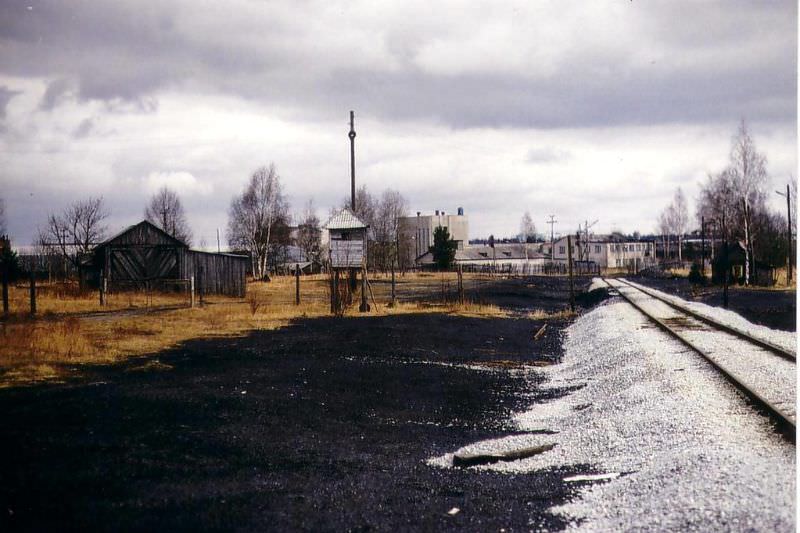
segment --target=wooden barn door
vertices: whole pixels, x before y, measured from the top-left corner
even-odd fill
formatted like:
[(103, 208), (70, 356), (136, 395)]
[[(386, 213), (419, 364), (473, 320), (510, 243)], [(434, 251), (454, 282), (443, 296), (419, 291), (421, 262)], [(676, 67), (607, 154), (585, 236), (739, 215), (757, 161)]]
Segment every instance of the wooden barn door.
[(111, 250), (111, 268), (113, 280), (123, 282), (143, 282), (158, 279), (177, 279), (179, 275), (178, 250), (174, 248), (166, 248), (151, 246), (138, 246)]

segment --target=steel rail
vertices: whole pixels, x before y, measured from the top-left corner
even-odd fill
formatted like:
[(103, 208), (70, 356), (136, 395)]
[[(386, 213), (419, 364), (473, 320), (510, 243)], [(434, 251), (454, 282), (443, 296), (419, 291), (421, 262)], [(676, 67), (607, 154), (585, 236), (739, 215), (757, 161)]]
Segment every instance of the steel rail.
[(737, 389), (747, 397), (763, 411), (767, 413), (776, 423), (781, 432), (794, 442), (796, 434), (796, 424), (792, 417), (750, 388), (734, 374), (719, 364), (701, 349), (684, 336), (670, 327), (662, 320), (650, 314), (606, 279), (600, 278), (611, 288), (616, 290), (619, 295), (663, 331), (679, 340), (683, 344), (700, 355), (713, 367), (718, 371)]
[(698, 313), (690, 309), (675, 303), (655, 293), (648, 288), (644, 288), (634, 284), (625, 279), (619, 278), (614, 279), (646, 294), (651, 297), (662, 302), (680, 312), (688, 315), (717, 329), (727, 332), (773, 353), (780, 357), (796, 363), (796, 354), (780, 346), (774, 344), (766, 340), (755, 337), (746, 332)]

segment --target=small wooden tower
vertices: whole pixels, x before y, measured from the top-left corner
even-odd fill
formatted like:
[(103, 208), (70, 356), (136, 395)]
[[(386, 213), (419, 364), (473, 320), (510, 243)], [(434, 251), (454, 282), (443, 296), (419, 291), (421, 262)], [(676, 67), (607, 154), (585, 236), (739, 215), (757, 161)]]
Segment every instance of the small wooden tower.
[(338, 293), (339, 278), (342, 272), (349, 272), (351, 281), (351, 288), (355, 288), (355, 282), (358, 270), (362, 271), (362, 293), (360, 311), (365, 312), (370, 310), (366, 300), (367, 281), (366, 277), (367, 257), (367, 234), (368, 226), (362, 221), (349, 209), (345, 208), (329, 220), (324, 226), (328, 240), (330, 266), (332, 273), (332, 293), (331, 306), (334, 311), (339, 308)]

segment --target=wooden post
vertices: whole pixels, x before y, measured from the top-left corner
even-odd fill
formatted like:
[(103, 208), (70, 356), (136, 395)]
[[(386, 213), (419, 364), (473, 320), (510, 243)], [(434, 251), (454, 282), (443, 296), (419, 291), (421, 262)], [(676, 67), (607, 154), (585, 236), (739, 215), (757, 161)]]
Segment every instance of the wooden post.
[(568, 235), (567, 239), (568, 249), (568, 267), (569, 279), (570, 301), (570, 310), (574, 312), (575, 308), (574, 287), (573, 275), (572, 254), (572, 242), (571, 235)]
[(369, 311), (370, 307), (367, 301), (367, 276), (366, 257), (362, 263), (361, 303), (359, 307), (359, 311), (363, 313)]
[(194, 308), (195, 306), (195, 280), (194, 276), (190, 276), (190, 307)]
[(394, 307), (396, 304), (396, 292), (395, 269), (395, 265), (393, 260), (392, 264), (391, 277), (391, 298), (390, 307)]
[(464, 296), (463, 277), (462, 264), (459, 263), (457, 271), (458, 277), (458, 291), (459, 302), (462, 306), (465, 300)]
[(335, 313), (335, 296), (336, 292), (335, 281), (335, 270), (331, 269), (330, 276), (330, 310), (332, 314)]
[(705, 223), (704, 216), (701, 216), (701, 272), (704, 279), (705, 277)]
[(9, 313), (9, 307), (8, 284), (9, 283), (8, 276), (8, 265), (3, 264), (2, 273), (2, 291), (3, 309), (3, 313), (4, 317), (8, 317)]
[(295, 302), (296, 305), (300, 305), (300, 269), (299, 264), (296, 264), (295, 273), (295, 282), (296, 287)]
[(105, 281), (104, 273), (102, 269), (100, 270), (99, 289), (99, 298), (100, 302), (99, 302), (101, 306), (105, 306), (104, 279)]
[(31, 261), (30, 282), (30, 314), (35, 316), (36, 312), (36, 291), (35, 274), (34, 265)]
[(792, 248), (793, 250), (792, 241), (792, 229), (791, 210), (790, 187), (787, 183), (786, 198), (787, 196), (787, 235), (788, 239), (787, 268), (787, 286), (791, 285), (792, 277)]
[(203, 267), (199, 267), (197, 274), (198, 274), (197, 279), (197, 290), (199, 297), (199, 302), (201, 306), (204, 304), (204, 292), (203, 287), (204, 275), (204, 271)]
[(724, 270), (723, 289), (723, 308), (727, 309), (729, 303), (728, 294), (729, 272), (730, 268), (729, 264), (728, 241), (726, 231), (726, 213), (723, 208), (722, 219), (722, 235), (724, 240), (723, 247), (723, 265)]
[(337, 314), (340, 307), (341, 306), (339, 296), (339, 270), (334, 270), (333, 283), (332, 308), (332, 313)]

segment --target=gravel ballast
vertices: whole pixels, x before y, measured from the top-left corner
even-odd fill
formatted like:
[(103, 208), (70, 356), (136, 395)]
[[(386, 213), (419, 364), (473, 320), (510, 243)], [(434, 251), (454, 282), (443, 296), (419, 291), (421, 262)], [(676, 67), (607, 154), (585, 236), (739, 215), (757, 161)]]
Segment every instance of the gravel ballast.
[[(526, 447), (555, 443), (553, 450), (526, 459), (469, 468), (512, 473), (532, 472), (585, 465), (583, 476), (564, 480), (579, 487), (579, 496), (550, 510), (565, 519), (569, 528), (606, 531), (629, 530), (741, 530), (780, 531), (795, 529), (795, 447), (774, 430), (769, 420), (752, 409), (740, 395), (699, 356), (654, 327), (632, 306), (615, 298), (579, 318), (567, 331), (563, 364), (535, 371), (539, 380), (543, 374), (554, 400), (534, 405), (514, 418), (521, 435), (479, 442), (456, 451), (463, 453), (495, 453)], [(452, 453), (430, 458), (429, 464), (448, 468), (452, 463)], [(532, 396), (545, 392), (532, 386)]]

